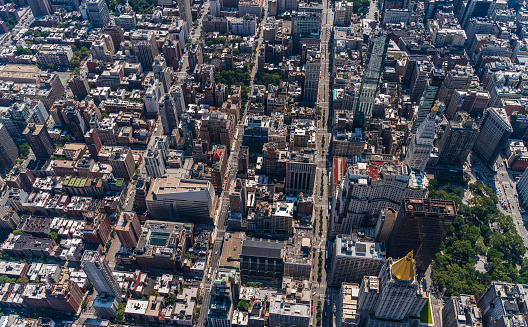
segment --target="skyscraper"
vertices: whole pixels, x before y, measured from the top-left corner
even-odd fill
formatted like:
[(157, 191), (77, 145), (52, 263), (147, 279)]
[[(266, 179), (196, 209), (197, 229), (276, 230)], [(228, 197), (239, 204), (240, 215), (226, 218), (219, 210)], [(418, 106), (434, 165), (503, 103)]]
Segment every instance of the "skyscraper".
[(316, 102), (318, 94), (318, 87), (321, 71), (321, 56), (320, 52), (319, 47), (307, 50), (306, 59), (306, 64), (304, 88), (303, 90), (304, 94), (303, 99), (308, 103), (312, 104)]
[(185, 21), (187, 25), (188, 31), (191, 31), (193, 22), (192, 23), (191, 5), (190, 0), (178, 0), (178, 7), (181, 19)]
[(412, 135), (405, 159), (405, 163), (409, 165), (413, 169), (423, 171), (427, 164), (432, 150), (435, 137), (436, 112), (431, 112), (427, 117), (425, 121), (421, 123), (420, 127), (418, 128), (417, 133)]
[(115, 230), (120, 241), (122, 247), (131, 248), (136, 248), (137, 245), (142, 232), (141, 225), (139, 218), (136, 212), (131, 211), (129, 212), (122, 212), (120, 215), (116, 225)]
[(94, 28), (101, 28), (110, 22), (110, 17), (108, 8), (105, 0), (90, 0), (86, 2), (86, 6), (87, 14), (89, 18), (90, 22)]
[(127, 180), (130, 180), (134, 174), (135, 164), (132, 152), (130, 148), (114, 148), (113, 152), (109, 158), (109, 162), (112, 168), (113, 175), (117, 178), (123, 178)]
[(456, 215), (456, 211), (455, 204), (451, 201), (415, 198), (406, 198), (403, 203), (390, 237), (388, 251), (390, 256), (395, 257), (401, 257), (412, 250), (416, 256), (416, 268), (419, 273), (424, 273), (438, 251), (439, 247)]
[(34, 17), (36, 18), (40, 16), (45, 16), (50, 14), (50, 6), (48, 0), (28, 0), (28, 3), (30, 7)]
[(466, 112), (459, 112), (453, 120), (449, 121), (440, 141), (439, 148), (439, 155), (438, 164), (443, 165), (462, 166), (466, 160), (478, 136), (479, 132), (478, 127), (474, 120)]
[(504, 147), (509, 137), (513, 132), (510, 122), (505, 110), (502, 108), (487, 108), (484, 113), (479, 126), (480, 132), (476, 140), (473, 148), (476, 153), (483, 161), (489, 165), (493, 165), (495, 162), (500, 152)]
[(420, 283), (418, 282), (415, 270), (415, 262), (413, 258), (413, 251), (397, 261), (390, 257), (382, 268), (378, 277), (374, 276), (366, 276), (363, 280), (359, 292), (358, 310), (366, 311), (370, 313), (368, 319), (375, 321), (379, 319), (383, 321), (390, 319), (392, 323), (405, 320), (411, 317), (419, 317), (422, 309), (428, 299), (427, 294)]
[(119, 303), (121, 300), (121, 290), (114, 277), (110, 268), (104, 258), (100, 256), (97, 251), (86, 250), (83, 255), (82, 260), (82, 267), (89, 280), (93, 285), (99, 295), (105, 295), (115, 297)]
[(375, 243), (368, 240), (359, 239), (356, 235), (351, 236), (347, 235), (337, 235), (332, 252), (333, 256), (331, 260), (331, 269), (329, 273), (329, 285), (334, 286), (339, 286), (345, 282), (349, 282), (360, 283), (364, 276), (371, 275), (377, 275), (385, 262), (385, 246), (381, 243)]
[(432, 85), (428, 83), (422, 96), (420, 102), (417, 114), (415, 116), (411, 130), (411, 133), (415, 134), (420, 125), (426, 118), (434, 107), (436, 98), (438, 91), (438, 87)]
[(375, 37), (370, 41), (368, 50), (367, 57), (360, 90), (359, 98), (356, 105), (354, 116), (354, 126), (363, 128), (369, 124), (372, 114), (372, 109), (378, 88), (379, 82), (383, 68), (388, 46), (390, 39), (390, 33)]
[(163, 133), (166, 135), (171, 135), (173, 130), (178, 127), (178, 116), (176, 110), (176, 105), (174, 100), (170, 94), (165, 94), (159, 101), (158, 105), (159, 109), (159, 113), (161, 117), (161, 121), (163, 128)]
[(321, 13), (311, 12), (293, 12), (291, 20), (293, 43), (293, 51), (295, 52), (299, 51), (300, 47), (300, 42), (301, 38), (306, 37), (319, 37), (321, 30), (322, 17)]
[(5, 169), (12, 168), (19, 154), (18, 149), (4, 124), (0, 124), (0, 166)]
[(155, 36), (153, 32), (149, 30), (138, 30), (131, 35), (131, 39), (133, 43), (133, 47), (134, 53), (138, 58), (138, 59), (141, 64), (143, 69), (148, 71), (152, 70), (154, 59), (158, 54), (158, 48), (156, 44)]
[(55, 147), (51, 138), (48, 133), (46, 125), (40, 124), (36, 124), (30, 123), (26, 128), (23, 133), (24, 136), (36, 157), (36, 158), (41, 159), (48, 159), (54, 154)]

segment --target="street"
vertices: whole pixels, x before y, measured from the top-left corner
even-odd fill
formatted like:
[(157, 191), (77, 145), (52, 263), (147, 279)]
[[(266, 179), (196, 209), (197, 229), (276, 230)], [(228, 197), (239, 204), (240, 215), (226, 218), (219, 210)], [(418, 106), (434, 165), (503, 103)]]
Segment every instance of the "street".
[[(214, 242), (209, 258), (212, 275), (204, 274), (202, 282), (202, 290), (204, 290), (202, 306), (197, 326), (201, 327), (206, 326), (207, 315), (211, 297), (210, 292), (211, 284), (214, 273), (219, 264), (222, 250), (223, 240), (226, 229), (226, 220), (229, 209), (229, 187), (236, 176), (238, 163), (238, 153), (242, 144), (244, 125), (238, 123), (235, 134), (237, 138), (233, 140), (232, 151), (229, 156), (227, 170), (227, 187), (224, 189), (219, 197), (217, 207), (217, 215), (215, 221), (215, 228), (213, 232)], [(251, 73), (251, 82), (249, 87), (251, 89), (257, 70), (257, 65), (253, 65)], [(263, 34), (263, 30), (262, 28), (258, 38), (257, 49), (256, 54), (262, 44)], [(245, 106), (241, 121), (243, 122), (246, 116), (248, 106)], [(264, 9), (266, 14), (263, 20), (267, 17), (267, 3), (264, 1)], [(196, 29), (201, 31), (202, 21), (200, 19), (199, 28)], [(254, 63), (255, 57), (252, 58)]]
[[(331, 4), (328, 0), (322, 2), (323, 7), (321, 33), (321, 76), (319, 82), (317, 107), (320, 107), (321, 115), (318, 126), (317, 139), (317, 151), (318, 158), (317, 163), (317, 171), (314, 186), (315, 211), (313, 217), (315, 223), (313, 247), (315, 251), (313, 266), (312, 297), (312, 305), (316, 308), (318, 302), (321, 301), (323, 306), (322, 311), (322, 326), (334, 326), (332, 308), (336, 300), (335, 290), (330, 290), (327, 286), (327, 280), (326, 268), (328, 265), (326, 255), (330, 256), (329, 250), (327, 253), (328, 214), (329, 180), (327, 156), (331, 138), (331, 134), (328, 132), (330, 124), (327, 122), (331, 119), (329, 102), (330, 88), (330, 63), (329, 59), (332, 54), (331, 36), (333, 32), (334, 16)], [(323, 258), (321, 275), (321, 281), (318, 283), (318, 258), (320, 252)], [(317, 315), (313, 314), (313, 325), (317, 326)], [(322, 212), (322, 224), (318, 221)]]

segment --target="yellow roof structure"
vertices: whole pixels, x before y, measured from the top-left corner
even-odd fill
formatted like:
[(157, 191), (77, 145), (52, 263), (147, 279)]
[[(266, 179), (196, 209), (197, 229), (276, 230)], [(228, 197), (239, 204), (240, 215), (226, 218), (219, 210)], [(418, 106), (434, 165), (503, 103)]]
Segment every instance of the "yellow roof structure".
[(404, 281), (410, 281), (415, 277), (414, 267), (413, 250), (404, 257), (392, 264), (392, 272), (395, 277), (399, 280)]

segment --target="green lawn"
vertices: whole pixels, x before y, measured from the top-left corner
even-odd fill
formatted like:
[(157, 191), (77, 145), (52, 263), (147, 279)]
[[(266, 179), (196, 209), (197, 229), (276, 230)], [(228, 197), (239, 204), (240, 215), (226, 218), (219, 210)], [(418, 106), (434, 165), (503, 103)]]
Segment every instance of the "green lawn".
[(423, 323), (433, 324), (432, 318), (432, 314), (429, 300), (427, 300), (427, 301), (420, 313), (420, 321)]

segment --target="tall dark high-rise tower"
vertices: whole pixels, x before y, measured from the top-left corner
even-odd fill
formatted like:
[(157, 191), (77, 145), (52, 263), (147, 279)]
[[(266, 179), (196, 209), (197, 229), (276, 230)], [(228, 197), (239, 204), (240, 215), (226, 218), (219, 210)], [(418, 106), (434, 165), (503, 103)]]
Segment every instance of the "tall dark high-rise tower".
[(191, 8), (191, 4), (190, 0), (178, 0), (177, 2), (180, 15), (181, 19), (185, 21), (187, 25), (188, 30), (191, 31), (192, 27), (192, 19)]
[(35, 18), (41, 16), (45, 16), (50, 14), (50, 6), (48, 0), (28, 0), (28, 3)]
[(416, 262), (416, 269), (419, 274), (423, 274), (431, 262), (454, 219), (456, 215), (455, 202), (439, 200), (415, 198), (406, 198), (403, 202), (402, 208), (399, 213), (389, 241), (389, 255), (394, 258), (403, 257), (411, 251), (414, 251)]
[(354, 126), (363, 128), (368, 125), (372, 116), (372, 110), (384, 64), (391, 35), (390, 33), (388, 34), (375, 37), (370, 40), (367, 56), (365, 68), (361, 85), (359, 97), (355, 107), (354, 120)]

